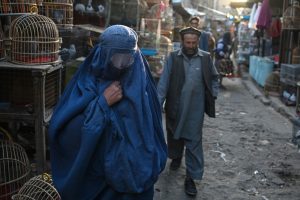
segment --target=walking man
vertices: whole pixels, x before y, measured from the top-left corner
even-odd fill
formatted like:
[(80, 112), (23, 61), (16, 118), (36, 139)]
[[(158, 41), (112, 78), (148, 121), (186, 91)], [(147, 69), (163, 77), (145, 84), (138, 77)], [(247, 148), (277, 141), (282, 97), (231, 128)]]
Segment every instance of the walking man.
[(214, 66), (209, 53), (198, 48), (199, 40), (201, 33), (198, 29), (192, 27), (188, 27), (180, 30), (182, 42), (181, 49), (170, 53), (165, 64), (164, 70), (160, 78), (158, 85), (158, 94), (161, 105), (165, 105), (167, 137), (168, 151), (168, 157), (172, 160), (170, 166), (170, 170), (176, 170), (180, 167), (185, 147), (186, 178), (185, 179), (185, 192), (189, 195), (196, 196), (197, 192), (196, 186), (193, 180), (201, 180), (203, 175), (204, 168), (204, 164), (202, 142), (202, 133), (204, 113), (211, 117), (215, 117), (215, 102), (218, 92), (218, 73)]

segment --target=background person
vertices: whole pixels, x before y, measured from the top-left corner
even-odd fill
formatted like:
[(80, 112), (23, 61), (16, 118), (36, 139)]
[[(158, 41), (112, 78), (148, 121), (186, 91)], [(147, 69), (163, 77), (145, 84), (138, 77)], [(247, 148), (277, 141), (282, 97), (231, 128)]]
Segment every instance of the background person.
[(99, 43), (85, 60), (69, 83), (60, 100), (51, 119), (49, 131), (51, 162), (51, 167), (54, 184), (63, 199), (68, 200), (98, 199), (105, 200), (127, 199), (134, 200), (152, 200), (154, 193), (153, 187), (160, 173), (164, 168), (167, 157), (166, 147), (161, 120), (161, 110), (153, 80), (147, 63), (137, 47), (137, 35), (131, 28), (120, 25), (115, 25), (106, 29), (101, 35)]
[(189, 22), (190, 26), (196, 28), (200, 30), (201, 32), (199, 43), (199, 48), (204, 51), (207, 51), (211, 53), (211, 56), (214, 56), (213, 51), (215, 47), (215, 39), (212, 33), (207, 31), (201, 30), (202, 28), (200, 24), (201, 22), (200, 18), (197, 16), (192, 16), (189, 20)]
[(215, 117), (215, 102), (218, 92), (218, 74), (215, 68), (208, 52), (203, 51), (198, 48), (199, 39), (201, 32), (193, 27), (188, 27), (180, 31), (182, 42), (181, 49), (170, 53), (159, 81), (158, 86), (158, 93), (161, 105), (165, 104), (166, 123), (168, 151), (168, 157), (172, 160), (170, 166), (170, 170), (176, 170), (180, 167), (185, 146), (185, 159), (186, 167), (185, 192), (189, 195), (194, 196), (198, 193), (193, 179), (201, 180), (203, 175), (204, 167), (204, 161), (202, 143), (202, 132), (204, 116), (205, 111), (211, 117)]
[(222, 81), (224, 76), (229, 76), (233, 75), (234, 71), (234, 67), (233, 63), (230, 58), (230, 57), (232, 50), (231, 45), (232, 47), (231, 33), (229, 32), (225, 32), (221, 38), (218, 41), (216, 45), (215, 54), (215, 65), (220, 75), (220, 85), (222, 85)]

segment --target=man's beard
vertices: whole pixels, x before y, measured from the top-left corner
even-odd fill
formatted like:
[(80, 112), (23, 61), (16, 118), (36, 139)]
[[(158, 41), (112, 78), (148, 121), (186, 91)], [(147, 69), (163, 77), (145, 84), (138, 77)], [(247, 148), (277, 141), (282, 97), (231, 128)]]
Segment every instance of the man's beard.
[(184, 54), (188, 57), (192, 57), (193, 56), (198, 52), (198, 48), (189, 48), (183, 47), (182, 50)]

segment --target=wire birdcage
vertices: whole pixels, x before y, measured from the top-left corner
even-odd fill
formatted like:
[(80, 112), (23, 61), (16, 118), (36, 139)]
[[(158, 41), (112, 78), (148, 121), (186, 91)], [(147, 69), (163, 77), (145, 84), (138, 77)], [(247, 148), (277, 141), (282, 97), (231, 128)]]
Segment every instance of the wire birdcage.
[(31, 9), (37, 7), (37, 1), (35, 0), (1, 0), (0, 9), (0, 15), (11, 15), (22, 14), (31, 13), (35, 10)]
[(140, 22), (140, 18), (144, 17), (146, 12), (147, 12), (148, 8), (147, 2), (144, 0), (111, 0), (109, 14), (108, 13), (109, 19), (109, 24), (113, 25), (114, 24), (120, 24), (128, 26), (134, 28), (138, 29), (139, 24)]
[(43, 0), (41, 9), (39, 9), (39, 14), (46, 16), (52, 19), (58, 27), (59, 28), (64, 28), (69, 29), (67, 28), (72, 28), (73, 24), (73, 0)]
[(29, 180), (30, 176), (30, 172), (31, 170), (29, 161), (26, 153), (23, 147), (22, 147), (16, 143), (12, 142), (13, 141), (0, 140), (0, 200), (7, 200), (11, 199), (11, 196), (17, 193), (19, 189), (23, 186), (23, 184)]
[(20, 16), (13, 21), (10, 27), (9, 34), (9, 38), (11, 43), (9, 51), (8, 60), (13, 63), (20, 64), (27, 64), (32, 65), (47, 64), (56, 63), (59, 58), (59, 54), (60, 42), (59, 33), (56, 24), (48, 17), (42, 15), (36, 14), (29, 14)]
[(283, 23), (282, 28), (285, 29), (292, 29), (290, 30), (300, 29), (300, 8), (299, 3), (298, 1), (294, 1), (292, 6), (289, 7), (284, 11), (283, 16)]
[(13, 195), (12, 200), (60, 200), (61, 198), (54, 186), (53, 183), (51, 175), (50, 175), (46, 173), (39, 175), (32, 178), (24, 184), (17, 194)]

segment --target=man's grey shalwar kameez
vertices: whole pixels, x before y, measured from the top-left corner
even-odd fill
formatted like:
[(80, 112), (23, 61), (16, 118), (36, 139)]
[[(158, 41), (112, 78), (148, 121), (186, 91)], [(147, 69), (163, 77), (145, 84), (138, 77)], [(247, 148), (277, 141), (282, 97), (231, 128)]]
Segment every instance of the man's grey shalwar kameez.
[[(177, 55), (183, 59), (184, 71), (185, 76), (184, 79), (185, 80), (181, 91), (179, 104), (178, 107), (178, 118), (176, 127), (174, 131), (168, 131), (168, 137), (169, 157), (172, 159), (181, 157), (183, 153), (184, 145), (186, 146), (185, 156), (187, 169), (187, 174), (194, 179), (202, 179), (204, 162), (203, 158), (202, 139), (202, 131), (204, 118), (205, 102), (205, 84), (203, 76), (204, 76), (202, 68), (201, 59), (205, 56), (209, 56), (208, 52), (201, 51), (199, 48), (197, 54), (189, 58), (183, 54), (181, 50), (179, 50)], [(164, 71), (158, 84), (158, 93), (161, 104), (163, 104), (166, 99), (168, 90), (171, 86), (169, 86), (172, 67), (175, 66), (170, 55), (164, 67)], [(217, 72), (214, 66), (208, 66), (213, 69), (212, 82), (212, 92), (214, 97), (216, 97), (218, 92), (218, 87)], [(173, 138), (171, 143), (169, 138)]]

